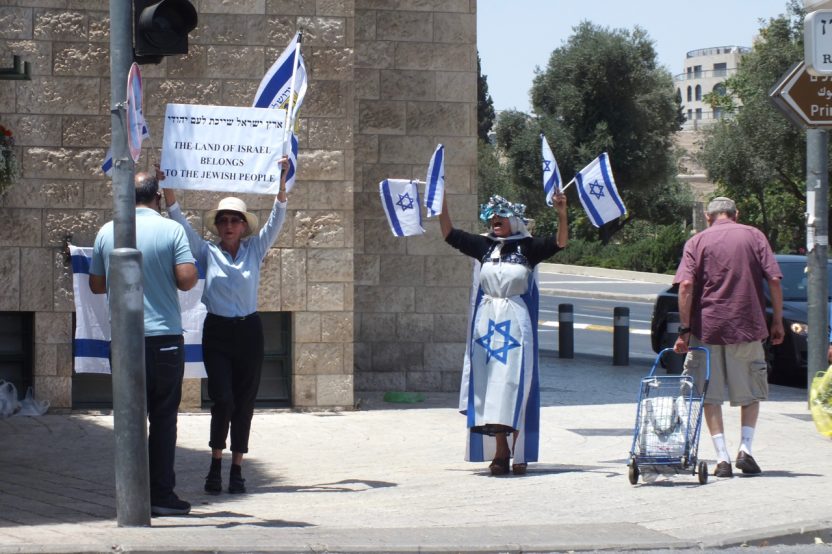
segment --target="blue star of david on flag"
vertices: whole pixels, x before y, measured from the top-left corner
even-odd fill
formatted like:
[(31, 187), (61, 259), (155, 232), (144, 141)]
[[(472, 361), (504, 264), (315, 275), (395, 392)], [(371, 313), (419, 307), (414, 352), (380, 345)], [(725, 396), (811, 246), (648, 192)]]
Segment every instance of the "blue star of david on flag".
[[(493, 320), (489, 319), (487, 333), (474, 341), (486, 350), (486, 364), (493, 357), (503, 364), (507, 363), (508, 354), (511, 349), (517, 348), (521, 345), (518, 340), (511, 336), (510, 327), (511, 321), (507, 320), (497, 323)], [(498, 348), (492, 347), (492, 342), (497, 342), (503, 344)], [(493, 339), (498, 338), (494, 334), (502, 336), (503, 341), (494, 341)]]
[(596, 180), (589, 184), (589, 194), (593, 195), (597, 199), (604, 197), (604, 186)]
[(543, 171), (546, 172), (546, 171), (550, 171), (551, 160), (545, 160), (544, 158), (543, 163)]
[(400, 206), (403, 212), (409, 209), (414, 209), (413, 204), (413, 200), (410, 196), (408, 192), (404, 194), (398, 194), (399, 198), (398, 202), (396, 202), (396, 205)]

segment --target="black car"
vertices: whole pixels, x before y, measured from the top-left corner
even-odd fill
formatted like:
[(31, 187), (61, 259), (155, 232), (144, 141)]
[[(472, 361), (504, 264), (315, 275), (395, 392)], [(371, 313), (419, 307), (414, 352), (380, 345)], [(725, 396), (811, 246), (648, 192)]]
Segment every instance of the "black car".
[[(807, 288), (806, 257), (797, 255), (775, 255), (784, 277), (782, 283), (784, 300), (783, 313), (785, 336), (783, 344), (773, 346), (766, 343), (769, 365), (769, 381), (778, 384), (805, 387), (807, 374)], [(678, 312), (678, 284), (657, 295), (651, 325), (651, 339), (653, 351), (658, 352), (663, 348), (671, 347), (675, 336), (671, 336), (667, 331), (667, 318), (669, 312)], [(766, 296), (767, 312), (770, 319), (771, 311), (768, 288), (764, 287)], [(668, 367), (672, 364), (667, 360), (662, 360), (663, 366)], [(832, 276), (832, 263), (828, 268)]]

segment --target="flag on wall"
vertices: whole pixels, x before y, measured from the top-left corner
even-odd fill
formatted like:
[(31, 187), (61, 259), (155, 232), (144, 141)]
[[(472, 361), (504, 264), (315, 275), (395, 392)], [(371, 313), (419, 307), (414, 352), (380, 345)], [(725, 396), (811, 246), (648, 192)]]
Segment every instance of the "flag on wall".
[(433, 154), (428, 167), (426, 180), (425, 203), (427, 210), (427, 216), (430, 217), (441, 214), (444, 195), (445, 185), (444, 154), (444, 146), (440, 143)]
[[(109, 360), (111, 333), (107, 295), (92, 293), (89, 287), (89, 270), (93, 248), (70, 245), (71, 263), (73, 274), (73, 289), (76, 314), (76, 327), (73, 345), (75, 373), (111, 373)], [(185, 377), (196, 378), (206, 378), (202, 355), (202, 328), (207, 308), (200, 302), (206, 276), (200, 271), (198, 284), (188, 291), (179, 291), (185, 347)]]
[(294, 80), (293, 104), (289, 122), (290, 132), (289, 166), (286, 182), (287, 191), (291, 191), (295, 183), (296, 175), (298, 148), (298, 141), (294, 131), (294, 124), (308, 87), (308, 81), (306, 67), (300, 49), (300, 42), (301, 36), (298, 32), (287, 47), (281, 54), (262, 79), (255, 96), (253, 107), (288, 109), (289, 100), (292, 89), (292, 81), (295, 53), (297, 49), (297, 67)]
[(593, 225), (599, 228), (606, 223), (626, 214), (626, 209), (618, 193), (614, 180), (608, 156), (606, 153), (602, 153), (576, 175), (575, 179), (580, 200)]
[(541, 133), (543, 169), (543, 186), (546, 202), (548, 206), (553, 206), (553, 196), (560, 191), (562, 182), (561, 177), (557, 163), (550, 147), (543, 133)]
[(398, 237), (417, 235), (425, 233), (421, 225), (421, 210), (418, 187), (414, 181), (403, 179), (386, 179), (379, 184), (381, 202), (384, 209), (393, 234)]

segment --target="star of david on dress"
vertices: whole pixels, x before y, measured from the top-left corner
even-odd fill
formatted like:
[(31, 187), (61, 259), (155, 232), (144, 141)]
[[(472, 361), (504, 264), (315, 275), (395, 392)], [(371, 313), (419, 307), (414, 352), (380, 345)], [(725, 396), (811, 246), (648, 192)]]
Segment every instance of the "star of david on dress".
[[(475, 340), (476, 343), (483, 347), (486, 351), (486, 364), (493, 357), (503, 364), (506, 364), (509, 351), (520, 346), (520, 342), (510, 335), (510, 327), (511, 321), (507, 320), (497, 323), (493, 320), (489, 318), (488, 327), (488, 333)], [(496, 349), (491, 346), (492, 340), (495, 336), (495, 333), (501, 335), (505, 341), (501, 347)]]
[(598, 199), (604, 197), (604, 185), (600, 183), (596, 180), (589, 184), (589, 194), (594, 196)]
[(413, 204), (413, 200), (410, 196), (408, 192), (404, 194), (399, 194), (399, 199), (396, 203), (396, 205), (400, 206), (402, 211), (405, 211), (409, 209), (414, 209)]

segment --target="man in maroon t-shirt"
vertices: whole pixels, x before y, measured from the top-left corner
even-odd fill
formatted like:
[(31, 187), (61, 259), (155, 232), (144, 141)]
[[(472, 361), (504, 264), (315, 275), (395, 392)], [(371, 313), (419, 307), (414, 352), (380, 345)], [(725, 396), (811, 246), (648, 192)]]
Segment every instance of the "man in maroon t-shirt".
[[(720, 196), (709, 203), (706, 215), (709, 227), (687, 241), (674, 281), (679, 287), (680, 330), (674, 349), (678, 353), (686, 353), (685, 373), (694, 376), (701, 391), (705, 377), (705, 354), (701, 351), (690, 351), (688, 346), (706, 346), (710, 351), (711, 368), (710, 381), (705, 399), (704, 414), (716, 450), (718, 461), (714, 474), (718, 477), (732, 477), (731, 461), (725, 440), (721, 405), (725, 399), (725, 387), (732, 406), (741, 406), (741, 442), (735, 466), (747, 475), (762, 472), (753, 457), (751, 448), (761, 401), (768, 397), (767, 365), (762, 341), (769, 337), (772, 344), (781, 344), (783, 339), (781, 271), (765, 235), (755, 228), (736, 223), (738, 212), (733, 200)], [(764, 278), (768, 282), (773, 312), (770, 331), (767, 326), (763, 288)]]

